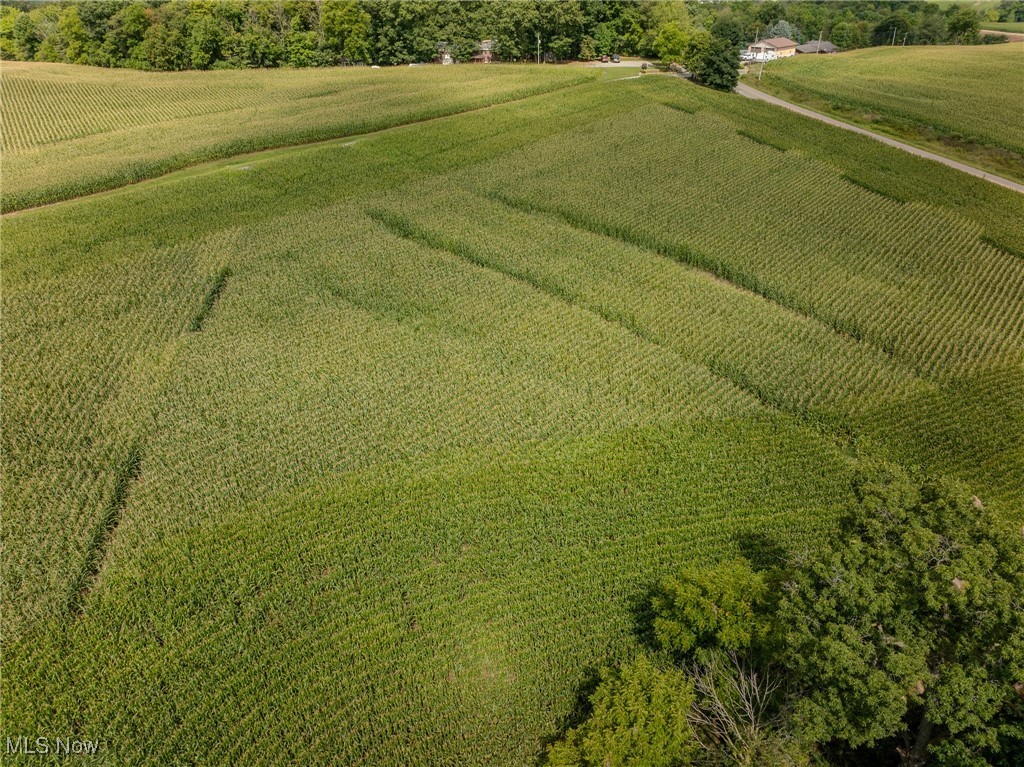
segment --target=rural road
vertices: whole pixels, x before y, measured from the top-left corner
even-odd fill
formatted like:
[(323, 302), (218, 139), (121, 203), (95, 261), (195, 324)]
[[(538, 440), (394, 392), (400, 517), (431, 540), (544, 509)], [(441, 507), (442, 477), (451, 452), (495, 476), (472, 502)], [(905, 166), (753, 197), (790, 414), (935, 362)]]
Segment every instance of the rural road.
[(1005, 31), (980, 29), (979, 34), (983, 35), (987, 34), (994, 35), (1002, 35), (1008, 38), (1012, 42), (1024, 42), (1024, 33), (1009, 32)]
[(741, 83), (736, 86), (736, 92), (748, 98), (764, 101), (790, 110), (819, 121), (872, 138), (886, 144), (923, 158), (929, 159), (1024, 194), (1024, 185), (974, 167), (922, 149), (800, 106), (760, 91)]

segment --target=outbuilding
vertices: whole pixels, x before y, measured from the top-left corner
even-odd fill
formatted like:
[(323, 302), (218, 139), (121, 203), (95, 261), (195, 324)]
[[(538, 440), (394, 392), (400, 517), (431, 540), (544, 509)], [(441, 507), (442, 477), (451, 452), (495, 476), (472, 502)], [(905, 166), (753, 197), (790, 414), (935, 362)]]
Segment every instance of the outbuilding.
[(828, 54), (835, 53), (839, 50), (835, 45), (828, 41), (820, 41), (817, 40), (797, 46), (796, 51), (797, 54)]
[(748, 51), (760, 59), (767, 58), (781, 58), (795, 55), (797, 51), (798, 43), (785, 37), (776, 37), (754, 42), (748, 46)]
[(471, 59), (473, 63), (491, 63), (494, 59), (494, 44), (492, 40), (483, 40), (478, 44), (476, 52)]

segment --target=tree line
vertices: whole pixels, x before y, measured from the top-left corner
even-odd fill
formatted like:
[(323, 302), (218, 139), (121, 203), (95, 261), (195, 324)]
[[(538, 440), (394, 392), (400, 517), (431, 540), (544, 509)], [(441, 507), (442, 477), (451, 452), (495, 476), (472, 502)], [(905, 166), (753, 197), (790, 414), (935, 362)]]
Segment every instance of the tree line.
[(1024, 529), (999, 518), (963, 487), (940, 479), (915, 479), (896, 466), (863, 465), (854, 482), (855, 499), (823, 546), (809, 551), (785, 551), (769, 540), (748, 540), (747, 555), (708, 567), (686, 566), (655, 588), (639, 621), (646, 650), (618, 668), (605, 669), (589, 698), (588, 711), (547, 753), (548, 767), (678, 767), (684, 765), (729, 765), (813, 767), (1019, 767), (1024, 749)]
[[(433, 61), (443, 46), (457, 62), (470, 60), (483, 40), (491, 40), (496, 58), (503, 61), (591, 59), (607, 54), (638, 55), (676, 61), (708, 47), (710, 35), (739, 46), (763, 37), (784, 36), (800, 42), (824, 37), (843, 49), (886, 44), (977, 43), (980, 16), (973, 8), (914, 1), (760, 2), (699, 3), (692, 0), (520, 0), (505, 2), (446, 0), (92, 0), (88, 2), (6, 2), (0, 8), (0, 58), (159, 70), (265, 67), (307, 67), (359, 63), (391, 65)], [(1016, 20), (1024, 16), (1024, 0), (1007, 0), (985, 12), (988, 20)]]

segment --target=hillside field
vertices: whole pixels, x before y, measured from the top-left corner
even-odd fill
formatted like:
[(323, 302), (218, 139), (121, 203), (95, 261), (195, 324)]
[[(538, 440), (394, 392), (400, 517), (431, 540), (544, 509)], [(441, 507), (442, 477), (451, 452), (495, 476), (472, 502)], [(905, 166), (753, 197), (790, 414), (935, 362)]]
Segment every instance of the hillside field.
[[(1000, 515), (1024, 521), (1024, 195), (783, 110), (660, 75), (602, 82), (584, 69), (456, 67), (386, 72), (392, 98), (354, 102), (372, 71), (283, 72), (259, 86), (274, 138), (324, 136), (324, 113), (357, 137), (219, 160), (104, 194), (5, 215), (2, 311), (4, 665), (0, 738), (32, 734), (99, 740), (100, 753), (82, 763), (130, 765), (532, 765), (572, 718), (596, 668), (638, 651), (637, 614), (650, 586), (682, 563), (710, 563), (728, 555), (815, 547), (851, 498), (851, 473), (866, 456), (957, 479)], [(252, 150), (264, 135), (232, 122), (231, 111), (127, 115), (104, 100), (86, 101), (75, 128), (10, 152), (24, 172), (4, 209), (108, 184), (119, 140), (143, 147), (162, 169), (242, 141)], [(12, 71), (11, 82), (81, 82), (103, 93), (92, 70), (34, 64)], [(5, 125), (48, 126), (49, 96), (7, 102), (9, 68), (4, 65)], [(190, 89), (197, 74), (118, 73), (140, 88)], [(296, 93), (315, 93), (328, 80), (339, 95), (318, 97), (318, 112), (295, 109)], [(183, 119), (208, 143), (171, 142)], [(75, 164), (86, 141), (105, 149)]]
[(1024, 33), (1024, 22), (994, 22), (984, 21), (981, 26), (987, 30), (993, 30), (999, 32)]
[(1024, 124), (1020, 121), (1021, 95), (1024, 90), (1024, 43), (983, 46), (921, 46), (868, 48), (834, 55), (804, 55), (776, 61), (765, 68), (761, 81), (750, 75), (744, 81), (786, 99), (907, 140), (1017, 180), (1024, 179)]
[(450, 71), (432, 67), (275, 69), (149, 73), (130, 70), (4, 61), (0, 92), (4, 106), (0, 144), (3, 155), (4, 211), (52, 202), (149, 178), (198, 162), (273, 147), (354, 135), (464, 111), (576, 84), (598, 76), (593, 70), (548, 67), (539, 74), (517, 66), (461, 67)]

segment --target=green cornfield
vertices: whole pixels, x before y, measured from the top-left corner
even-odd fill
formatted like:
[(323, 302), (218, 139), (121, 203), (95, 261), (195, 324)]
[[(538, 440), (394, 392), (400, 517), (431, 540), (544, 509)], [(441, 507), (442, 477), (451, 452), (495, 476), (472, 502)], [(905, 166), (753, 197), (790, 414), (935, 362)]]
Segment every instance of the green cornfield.
[[(604, 83), (570, 68), (449, 69), (261, 73), (248, 83), (172, 74), (114, 73), (137, 85), (184, 95), (118, 101), (90, 69), (28, 65), (83, 96), (62, 122), (44, 117), (59, 102), (41, 94), (10, 103), (4, 66), (5, 123), (38, 128), (5, 135), (5, 210), (44, 192), (27, 180), (7, 198), (6, 158), (37, 156), (41, 168), (77, 142), (100, 141), (112, 149), (49, 179), (106, 179), (117, 142), (152, 135), (152, 154), (174, 150), (162, 127), (190, 120), (198, 135), (223, 135), (233, 120), (215, 98), (272, 115), (276, 133), (235, 126), (248, 150), (341, 131), (354, 138), (228, 158), (99, 195), (4, 215), (2, 378), (4, 657), (0, 735), (99, 740), (98, 765), (533, 765), (574, 714), (595, 668), (638, 651), (637, 612), (649, 587), (678, 565), (757, 551), (810, 549), (830, 533), (858, 458), (878, 457), (961, 480), (992, 509), (1024, 523), (1024, 196), (861, 137), (768, 106), (659, 75)], [(335, 77), (370, 78), (387, 76), (387, 94), (343, 118), (360, 88), (338, 95), (334, 127), (294, 105)], [(212, 145), (188, 144), (193, 162)]]
[(374, 69), (361, 67), (308, 70), (194, 71), (171, 74), (7, 61), (0, 81), (0, 97), (4, 105), (0, 145), (3, 154), (4, 212), (120, 186), (202, 161), (283, 145), (316, 141), (374, 131), (516, 99), (586, 81), (596, 76), (592, 70), (549, 68), (538, 74), (517, 66), (464, 67), (452, 72), (431, 67)]
[(745, 82), (794, 101), (834, 113), (839, 116), (966, 159), (971, 162), (1017, 178), (1024, 178), (1024, 126), (1020, 121), (1021, 93), (1024, 88), (1024, 45), (1013, 43), (993, 46), (903, 46), (870, 48), (833, 55), (803, 55), (777, 61), (766, 67), (760, 80), (749, 76)]

